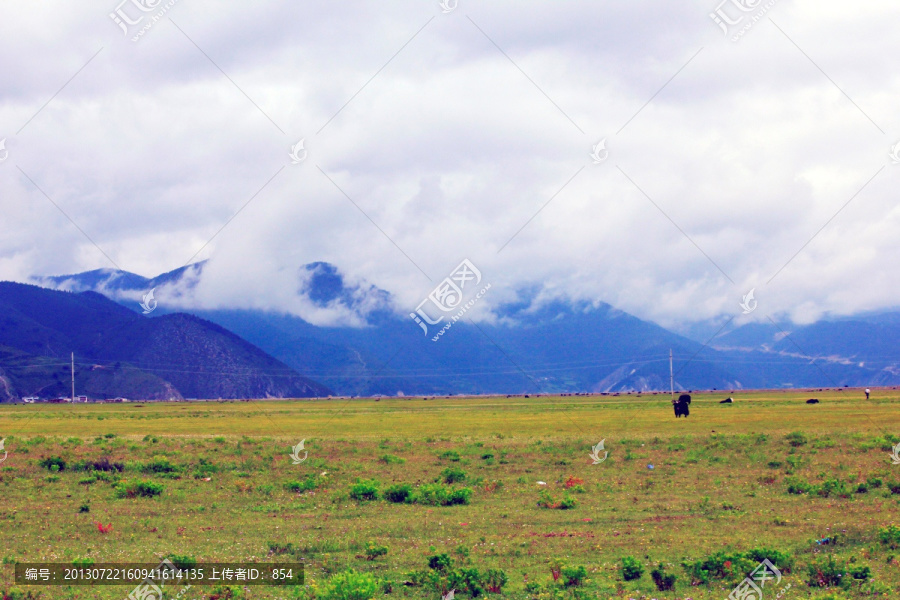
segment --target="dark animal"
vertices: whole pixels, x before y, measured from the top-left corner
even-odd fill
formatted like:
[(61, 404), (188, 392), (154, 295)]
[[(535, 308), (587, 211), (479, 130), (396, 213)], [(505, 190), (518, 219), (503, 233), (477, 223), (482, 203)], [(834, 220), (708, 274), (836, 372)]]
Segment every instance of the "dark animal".
[(730, 397), (721, 401), (719, 402), (721, 403), (733, 403), (733, 398)]
[(691, 401), (691, 396), (688, 394), (682, 394), (677, 400), (673, 400), (673, 405), (676, 418), (681, 416), (688, 417), (689, 415), (689, 405)]
[(815, 404), (819, 403), (819, 400), (816, 398), (811, 398), (806, 401), (807, 404)]

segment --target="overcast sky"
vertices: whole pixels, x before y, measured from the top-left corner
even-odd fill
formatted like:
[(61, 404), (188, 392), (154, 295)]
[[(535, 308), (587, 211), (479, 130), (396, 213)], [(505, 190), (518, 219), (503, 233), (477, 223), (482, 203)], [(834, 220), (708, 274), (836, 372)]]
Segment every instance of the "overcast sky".
[[(296, 294), (298, 265), (321, 260), (394, 293), (399, 311), (408, 312), (466, 257), (493, 286), (480, 305), (484, 311), (526, 289), (543, 289), (543, 296), (603, 301), (664, 326), (741, 313), (741, 297), (753, 288), (759, 309), (742, 320), (781, 316), (803, 323), (822, 316), (897, 306), (900, 289), (900, 167), (888, 155), (900, 139), (900, 3), (868, 2), (741, 0), (543, 2), (405, 1), (387, 2), (203, 2), (187, 0), (142, 0), (0, 3), (0, 186), (0, 279), (26, 281), (29, 277), (113, 267), (151, 276), (209, 257), (196, 302), (209, 306), (251, 306), (304, 312)], [(719, 18), (735, 23), (725, 33), (710, 15), (719, 9)]]

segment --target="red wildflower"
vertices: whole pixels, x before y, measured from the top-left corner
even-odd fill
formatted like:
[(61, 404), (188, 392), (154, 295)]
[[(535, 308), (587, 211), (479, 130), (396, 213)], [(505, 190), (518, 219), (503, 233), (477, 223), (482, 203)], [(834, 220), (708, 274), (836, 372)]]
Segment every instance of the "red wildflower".
[(112, 524), (111, 523), (105, 526), (101, 523), (99, 522), (95, 522), (99, 532), (104, 534), (109, 532), (112, 528)]

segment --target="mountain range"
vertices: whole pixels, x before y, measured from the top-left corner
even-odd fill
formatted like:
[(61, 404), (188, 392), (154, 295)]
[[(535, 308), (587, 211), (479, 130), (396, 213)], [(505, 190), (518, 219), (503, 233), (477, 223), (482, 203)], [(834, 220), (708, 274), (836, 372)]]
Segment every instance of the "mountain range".
[(179, 310), (218, 325), (249, 342), (304, 377), (319, 382), (341, 395), (417, 395), (607, 392), (669, 390), (669, 350), (673, 351), (674, 386), (680, 390), (900, 385), (900, 349), (892, 343), (900, 329), (900, 313), (883, 313), (852, 319), (836, 319), (799, 327), (789, 323), (751, 323), (724, 332), (712, 339), (689, 339), (603, 303), (554, 301), (538, 305), (536, 292), (521, 293), (519, 302), (494, 308), (494, 322), (473, 322), (463, 318), (434, 343), (433, 336), (449, 318), (423, 332), (420, 325), (397, 308), (390, 294), (374, 285), (347, 282), (337, 266), (319, 261), (298, 267), (298, 295), (316, 307), (346, 310), (356, 315), (359, 326), (320, 326), (292, 314), (252, 309), (191, 309), (189, 291), (203, 282), (203, 261), (150, 279), (126, 272), (107, 269), (71, 275), (35, 278), (39, 285), (78, 292), (101, 292), (136, 313), (142, 309), (135, 299), (153, 289), (161, 306), (145, 320), (151, 322), (167, 318), (166, 297), (177, 297)]
[(141, 399), (306, 397), (334, 394), (329, 388), (302, 376), (288, 366), (220, 326), (189, 314), (173, 313), (149, 319), (93, 291), (72, 292), (52, 290), (20, 283), (0, 282), (0, 402), (35, 395), (45, 399), (71, 395), (70, 353), (75, 355), (76, 394), (101, 399), (120, 396)]

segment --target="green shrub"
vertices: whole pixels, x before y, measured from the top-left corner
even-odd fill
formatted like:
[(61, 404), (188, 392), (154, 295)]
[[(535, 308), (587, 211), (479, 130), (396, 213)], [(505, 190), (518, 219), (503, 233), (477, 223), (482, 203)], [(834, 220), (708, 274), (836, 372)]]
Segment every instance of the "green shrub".
[(807, 584), (811, 587), (839, 587), (845, 589), (849, 588), (851, 581), (850, 577), (847, 577), (847, 570), (845, 565), (838, 564), (832, 555), (829, 555), (826, 561), (810, 564), (807, 569)]
[(115, 493), (118, 498), (153, 497), (160, 495), (164, 489), (162, 485), (151, 481), (143, 480), (130, 483), (126, 482), (122, 482), (115, 487)]
[(317, 488), (319, 484), (319, 480), (317, 476), (313, 474), (309, 474), (301, 481), (292, 481), (285, 484), (285, 488), (290, 491), (300, 493), (313, 490)]
[(357, 573), (352, 570), (332, 576), (324, 588), (322, 596), (324, 600), (372, 600), (381, 591), (378, 581), (374, 575), (367, 573)]
[(655, 569), (651, 571), (651, 576), (659, 592), (660, 591), (665, 591), (672, 590), (676, 580), (676, 576), (673, 574), (666, 574), (664, 565), (661, 562)]
[(448, 495), (448, 488), (440, 484), (424, 484), (418, 488), (417, 501), (422, 504), (435, 506), (439, 505), (443, 505), (447, 503)]
[(489, 569), (485, 574), (482, 579), (483, 586), (490, 592), (495, 593), (501, 593), (503, 587), (508, 581), (507, 576), (504, 571), (497, 569)]
[(828, 478), (820, 486), (815, 487), (816, 494), (821, 497), (826, 498), (834, 496), (845, 498), (850, 497), (850, 492), (847, 488), (846, 483), (838, 479)]
[(587, 577), (587, 572), (585, 566), (570, 567), (572, 566), (563, 566), (560, 571), (563, 581), (565, 587), (574, 587), (582, 585)]
[(462, 488), (451, 491), (447, 498), (446, 505), (459, 505), (457, 504), (468, 505), (470, 502), (470, 497), (473, 491), (469, 488)]
[(449, 450), (444, 452), (439, 455), (439, 458), (450, 460), (452, 462), (456, 462), (460, 461), (460, 456), (458, 452), (453, 450)]
[(186, 555), (169, 554), (166, 558), (174, 564), (176, 568), (186, 570), (194, 569), (197, 567), (198, 561), (193, 557)]
[(791, 573), (793, 566), (793, 557), (787, 553), (763, 547), (750, 550), (744, 554), (746, 558), (757, 564), (762, 562), (767, 559), (783, 573)]
[(374, 480), (359, 480), (351, 486), (350, 493), (351, 498), (361, 501), (368, 501), (377, 500), (379, 496), (378, 488), (379, 484)]
[(799, 478), (793, 477), (784, 478), (788, 486), (787, 490), (789, 494), (797, 494), (797, 495), (810, 493), (813, 489), (813, 486)]
[(855, 568), (851, 568), (849, 572), (853, 579), (862, 580), (868, 580), (871, 576), (871, 571), (870, 567), (866, 566), (860, 566)]
[(413, 488), (408, 484), (397, 484), (387, 488), (384, 493), (384, 497), (387, 501), (395, 503), (412, 503), (414, 500)]
[(784, 437), (788, 441), (791, 446), (796, 447), (805, 445), (808, 441), (806, 437), (803, 433), (799, 432), (793, 432)]
[(407, 460), (390, 454), (384, 454), (378, 459), (382, 462), (386, 464), (404, 464)]
[(483, 595), (485, 591), (485, 585), (484, 578), (477, 568), (464, 568), (457, 571), (449, 571), (447, 575), (447, 585), (452, 589), (456, 589), (467, 592), (474, 598)]
[(713, 579), (720, 579), (731, 577), (735, 574), (749, 573), (754, 569), (759, 561), (755, 561), (740, 553), (727, 553), (723, 551), (718, 551), (702, 560), (683, 563), (684, 568), (695, 581), (706, 584)]
[(193, 474), (194, 479), (202, 479), (218, 472), (219, 470), (218, 466), (212, 463), (208, 460), (204, 458), (200, 458), (197, 466)]
[(887, 545), (892, 549), (900, 548), (900, 527), (892, 524), (884, 528), (880, 528), (878, 534), (879, 539), (882, 543)]
[(144, 464), (139, 467), (140, 471), (147, 474), (170, 473), (175, 473), (180, 471), (179, 467), (170, 463), (168, 459), (164, 458), (158, 458)]
[(630, 556), (627, 556), (622, 559), (622, 567), (621, 569), (622, 575), (625, 581), (630, 581), (639, 579), (643, 575), (644, 569), (643, 565), (636, 559)]
[(448, 467), (442, 471), (441, 477), (445, 483), (450, 484), (465, 481), (466, 475), (464, 471), (457, 467)]
[(453, 561), (449, 555), (445, 553), (429, 556), (428, 563), (429, 568), (436, 571), (446, 572), (452, 569)]
[(367, 560), (371, 561), (380, 556), (386, 555), (388, 552), (388, 547), (381, 545), (376, 544), (378, 543), (371, 541), (367, 541), (365, 548), (365, 556)]
[(576, 508), (577, 504), (577, 499), (573, 498), (567, 493), (565, 493), (562, 500), (560, 501), (558, 509), (565, 510)]
[(59, 457), (49, 457), (40, 461), (40, 466), (47, 469), (52, 472), (64, 471), (66, 466), (66, 461)]
[(285, 544), (274, 542), (268, 542), (269, 551), (269, 555), (277, 555), (294, 554), (295, 548), (292, 543), (289, 542)]

